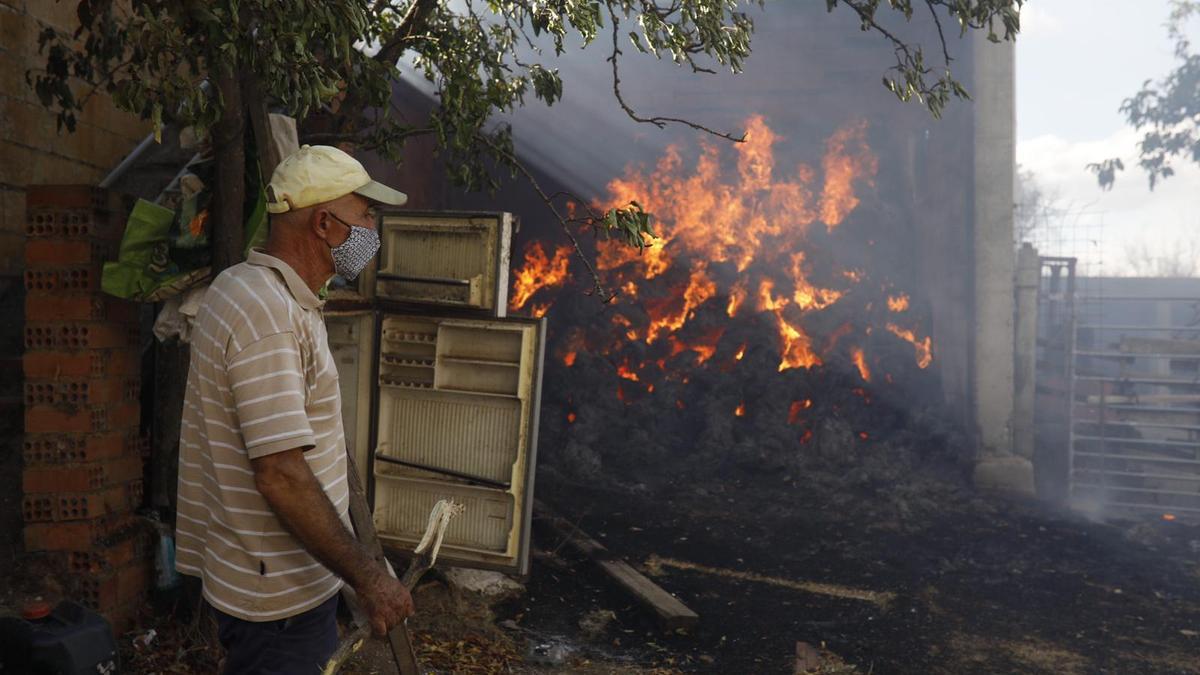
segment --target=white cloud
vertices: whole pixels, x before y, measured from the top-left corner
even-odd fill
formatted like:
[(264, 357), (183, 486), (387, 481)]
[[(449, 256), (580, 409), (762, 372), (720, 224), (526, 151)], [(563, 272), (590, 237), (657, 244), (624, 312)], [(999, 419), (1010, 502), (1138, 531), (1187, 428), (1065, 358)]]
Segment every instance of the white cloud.
[[(1151, 249), (1200, 238), (1200, 165), (1182, 160), (1175, 163), (1176, 175), (1150, 191), (1146, 177), (1136, 165), (1136, 130), (1124, 128), (1104, 138), (1073, 142), (1054, 135), (1042, 135), (1019, 143), (1017, 153), (1020, 165), (1034, 172), (1042, 186), (1059, 197), (1067, 213), (1059, 221), (1060, 229), (1042, 242), (1045, 254), (1079, 256), (1090, 269), (1109, 274), (1126, 273), (1126, 253), (1132, 246), (1145, 245)], [(1120, 157), (1127, 167), (1110, 192), (1100, 190), (1094, 175), (1085, 168), (1088, 163), (1100, 161), (1111, 157)]]

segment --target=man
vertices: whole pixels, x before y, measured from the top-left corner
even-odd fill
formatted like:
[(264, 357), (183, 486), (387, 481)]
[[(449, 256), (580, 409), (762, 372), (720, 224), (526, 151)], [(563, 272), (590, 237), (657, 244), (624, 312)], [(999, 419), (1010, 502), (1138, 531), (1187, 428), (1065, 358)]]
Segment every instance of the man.
[(182, 426), (178, 491), (177, 570), (202, 578), (203, 596), (216, 611), (220, 640), (227, 653), (226, 674), (318, 673), (337, 646), (336, 608), (339, 589), (347, 582), (355, 590), (376, 634), (383, 634), (414, 611), (409, 593), (353, 536), (350, 525), (347, 462), (337, 372), (329, 347), (317, 292), (336, 273), (353, 280), (380, 248), (372, 204), (404, 204), (406, 195), (373, 181), (359, 162), (340, 150), (326, 146), (305, 146), (279, 163), (268, 188), (270, 232), (266, 249), (252, 251), (246, 261), (221, 272), (209, 287), (195, 321)]

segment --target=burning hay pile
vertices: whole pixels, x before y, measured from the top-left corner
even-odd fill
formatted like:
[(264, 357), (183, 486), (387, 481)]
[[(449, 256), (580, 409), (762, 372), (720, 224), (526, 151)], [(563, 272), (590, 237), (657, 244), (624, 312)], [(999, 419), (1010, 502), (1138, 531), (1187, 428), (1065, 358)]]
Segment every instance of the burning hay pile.
[[(616, 301), (602, 308), (571, 284), (569, 246), (549, 251), (539, 239), (526, 242), (515, 276), (512, 310), (552, 315), (543, 414), (544, 462), (575, 477), (625, 474), (646, 477), (647, 469), (671, 466), (668, 477), (686, 469), (729, 465), (771, 471), (803, 469), (813, 464), (882, 472), (880, 480), (950, 443), (927, 428), (914, 440), (917, 419), (936, 407), (940, 390), (932, 368), (936, 350), (926, 328), (931, 308), (914, 294), (915, 264), (904, 243), (913, 217), (886, 203), (876, 185), (880, 162), (869, 145), (866, 122), (849, 122), (827, 138), (819, 165), (784, 162), (790, 144), (757, 115), (747, 121), (747, 142), (728, 148), (704, 144), (694, 156), (672, 146), (651, 170), (634, 167), (608, 185), (603, 207), (622, 206), (635, 199), (655, 214), (657, 235), (641, 252), (615, 241), (599, 241), (595, 251), (597, 266), (618, 293)], [(897, 457), (897, 445), (912, 450), (913, 458)], [(887, 455), (871, 468), (871, 455)]]

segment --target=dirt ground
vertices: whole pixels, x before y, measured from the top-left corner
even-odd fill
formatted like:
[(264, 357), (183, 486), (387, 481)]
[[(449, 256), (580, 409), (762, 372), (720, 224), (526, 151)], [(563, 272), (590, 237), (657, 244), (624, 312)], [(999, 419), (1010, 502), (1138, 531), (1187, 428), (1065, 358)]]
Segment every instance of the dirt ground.
[[(694, 635), (661, 635), (633, 602), (614, 593), (582, 562), (556, 556), (539, 556), (521, 613), (523, 624), (542, 631), (568, 630), (581, 608), (593, 605), (614, 610), (617, 619), (607, 635), (618, 650), (672, 661), (685, 671), (720, 673), (793, 673), (797, 642), (825, 647), (862, 673), (1049, 673), (1059, 675), (1105, 673), (1200, 673), (1200, 527), (1161, 520), (1115, 524), (1093, 523), (1034, 504), (985, 499), (948, 483), (922, 485), (919, 500), (887, 484), (831, 498), (797, 480), (744, 476), (717, 481), (685, 480), (652, 489), (614, 489), (545, 480), (541, 491), (584, 530), (657, 580), (702, 616)], [(558, 547), (554, 541), (541, 541), (544, 551)]]
[[(823, 489), (838, 482), (829, 477), (733, 472), (679, 477), (659, 484), (577, 484), (551, 472), (540, 478), (539, 497), (700, 613), (700, 625), (693, 633), (663, 634), (645, 609), (620, 591), (549, 529), (535, 524), (533, 567), (523, 595), (494, 607), (451, 589), (435, 574), (416, 594), (419, 616), (412, 622), (419, 656), (429, 673), (794, 673), (797, 649), (818, 657), (808, 661), (811, 673), (1042, 673), (1059, 675), (1200, 673), (1200, 526), (1162, 520), (1109, 524), (1091, 522), (1035, 504), (984, 498), (954, 482), (934, 478)], [(137, 629), (120, 637), (126, 673), (217, 673), (220, 651), (180, 598), (166, 597), (148, 606)], [(361, 659), (349, 673), (386, 672)], [(150, 628), (156, 633), (149, 649), (134, 645)]]

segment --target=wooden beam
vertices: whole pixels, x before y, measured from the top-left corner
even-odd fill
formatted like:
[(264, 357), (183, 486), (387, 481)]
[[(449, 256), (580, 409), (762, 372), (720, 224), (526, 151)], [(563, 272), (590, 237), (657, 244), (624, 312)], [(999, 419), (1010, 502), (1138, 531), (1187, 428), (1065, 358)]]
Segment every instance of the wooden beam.
[(535, 503), (535, 511), (541, 520), (573, 548), (593, 561), (611, 579), (656, 614), (660, 625), (664, 630), (692, 629), (699, 623), (699, 616), (680, 601), (623, 560), (617, 557), (601, 544), (589, 537), (570, 522), (556, 515), (541, 503)]
[[(375, 560), (386, 567), (388, 565), (363, 488), (358, 479), (359, 473), (352, 453), (347, 450), (347, 482), (349, 487), (350, 509), (351, 520), (360, 542), (368, 549)], [(402, 675), (421, 675), (421, 668), (416, 658), (412, 643), (412, 639), (405, 622), (401, 622), (392, 629), (386, 637), (398, 672)], [(343, 593), (343, 599), (349, 602), (353, 600), (351, 595)]]

